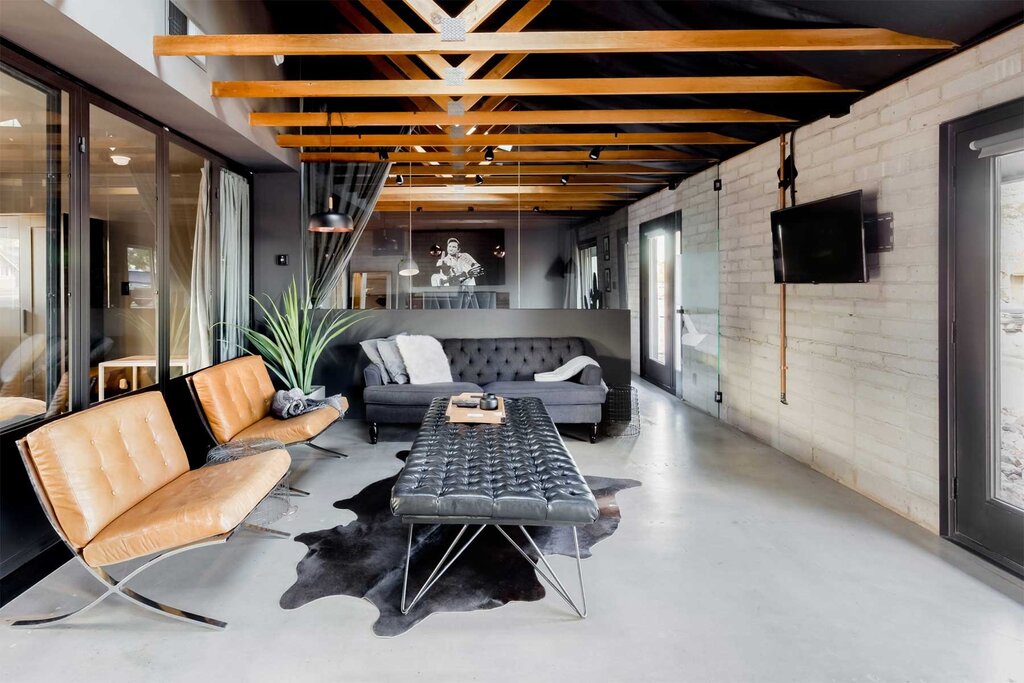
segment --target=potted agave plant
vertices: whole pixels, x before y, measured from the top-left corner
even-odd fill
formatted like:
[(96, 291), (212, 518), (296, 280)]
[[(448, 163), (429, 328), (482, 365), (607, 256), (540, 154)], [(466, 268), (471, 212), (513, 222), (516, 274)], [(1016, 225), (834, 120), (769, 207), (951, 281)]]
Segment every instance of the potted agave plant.
[(265, 293), (266, 304), (255, 296), (251, 297), (263, 314), (266, 333), (244, 326), (240, 328), (249, 342), (264, 359), (269, 369), (289, 388), (298, 388), (309, 398), (324, 398), (324, 386), (313, 385), (313, 372), (318, 361), (330, 342), (366, 317), (355, 312), (325, 312), (322, 316), (318, 316), (309, 293), (311, 287), (306, 286), (306, 293), (300, 295), (294, 279), (283, 293), (280, 307)]

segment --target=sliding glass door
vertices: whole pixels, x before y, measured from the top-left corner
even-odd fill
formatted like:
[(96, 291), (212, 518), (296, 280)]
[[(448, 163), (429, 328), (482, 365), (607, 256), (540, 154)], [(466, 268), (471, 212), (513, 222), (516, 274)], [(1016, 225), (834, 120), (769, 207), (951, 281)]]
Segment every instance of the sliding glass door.
[(89, 339), (90, 369), (90, 403), (157, 383), (158, 307), (157, 293), (158, 271), (157, 227), (158, 221), (157, 182), (157, 138), (153, 132), (95, 105), (89, 105), (89, 185), (90, 303)]
[(67, 146), (68, 94), (5, 67), (0, 70), (0, 427), (48, 414), (57, 414), (68, 409), (67, 319), (65, 306), (67, 251), (65, 223), (67, 195)]

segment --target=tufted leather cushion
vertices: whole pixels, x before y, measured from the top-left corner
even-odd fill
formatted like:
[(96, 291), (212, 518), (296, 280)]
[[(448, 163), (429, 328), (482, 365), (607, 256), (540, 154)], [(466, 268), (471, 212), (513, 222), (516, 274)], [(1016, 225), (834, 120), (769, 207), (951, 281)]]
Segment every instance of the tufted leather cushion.
[(261, 356), (243, 356), (197, 372), (190, 378), (215, 438), (221, 443), (229, 441), (244, 429), (268, 415), (275, 391), (268, 371)]
[(401, 473), (392, 489), (391, 507), (394, 514), (435, 518), (483, 518), (493, 520), (525, 521), (536, 524), (584, 524), (594, 522), (598, 516), (597, 502), (560, 437), (542, 402), (537, 398), (506, 399), (506, 423), (502, 425), (449, 424), (445, 416), (447, 399), (439, 398), (432, 402)]
[(581, 338), (566, 337), (562, 338), (503, 338), (481, 339), (448, 339), (441, 342), (451, 366), (453, 380), (474, 383), (482, 386), (497, 381), (515, 381), (532, 380), (535, 373), (552, 371), (574, 357), (587, 354)]
[(107, 402), (49, 423), (29, 434), (25, 440), (31, 462), (60, 525), (71, 544), (78, 549), (85, 546), (107, 525), (151, 494), (188, 471), (188, 461), (160, 392), (146, 392), (141, 394)]
[(272, 489), (287, 471), (291, 462), (287, 451), (280, 449), (260, 453), (222, 464), (205, 466), (185, 473), (147, 497), (101, 530), (82, 552), (84, 561), (91, 566), (105, 566), (173, 548), (231, 531), (235, 528)]
[[(341, 417), (340, 413), (333, 407), (325, 405), (315, 410), (282, 420), (271, 416), (265, 417), (236, 434), (231, 440), (236, 441), (250, 439), (267, 438), (276, 440), (286, 444), (292, 444), (310, 439), (319, 434)], [(343, 400), (343, 405), (347, 408), (347, 401)]]

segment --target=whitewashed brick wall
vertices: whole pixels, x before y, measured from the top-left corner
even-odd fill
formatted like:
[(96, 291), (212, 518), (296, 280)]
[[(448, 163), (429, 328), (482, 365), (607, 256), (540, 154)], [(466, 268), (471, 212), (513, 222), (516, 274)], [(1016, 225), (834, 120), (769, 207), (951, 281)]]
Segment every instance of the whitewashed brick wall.
[[(769, 215), (777, 203), (778, 142), (773, 140), (720, 164), (723, 186), (719, 213), (721, 341), (724, 420), (934, 532), (939, 528), (938, 435), (938, 232), (939, 124), (1024, 95), (1024, 27), (1018, 27), (863, 99), (844, 118), (819, 120), (796, 130), (797, 203), (862, 189), (869, 207), (894, 214), (895, 250), (879, 255), (868, 284), (800, 285), (788, 287), (788, 406), (779, 402), (778, 339), (778, 286), (773, 283)], [(630, 306), (633, 313), (634, 371), (639, 370), (639, 223), (681, 209), (684, 222), (714, 195), (707, 171), (689, 179), (674, 191), (665, 190), (629, 206)]]

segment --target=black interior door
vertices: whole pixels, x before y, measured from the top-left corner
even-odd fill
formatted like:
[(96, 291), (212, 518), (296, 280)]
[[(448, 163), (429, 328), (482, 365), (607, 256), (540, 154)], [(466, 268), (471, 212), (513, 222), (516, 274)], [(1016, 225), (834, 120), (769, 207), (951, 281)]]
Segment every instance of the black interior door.
[(641, 224), (641, 289), (640, 293), (641, 313), (641, 375), (646, 379), (670, 392), (675, 394), (676, 339), (675, 266), (677, 247), (677, 234), (682, 216), (676, 212)]
[(1024, 147), (1020, 143), (1024, 121), (1024, 101), (1017, 101), (946, 125), (943, 138), (944, 165), (948, 168), (946, 216), (946, 293), (944, 345), (946, 397), (944, 417), (949, 456), (947, 534), (1019, 573), (1024, 571), (1024, 481), (1020, 480), (1024, 461)]

